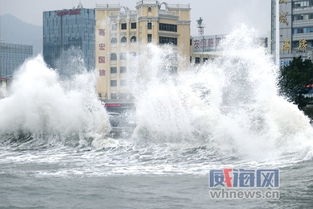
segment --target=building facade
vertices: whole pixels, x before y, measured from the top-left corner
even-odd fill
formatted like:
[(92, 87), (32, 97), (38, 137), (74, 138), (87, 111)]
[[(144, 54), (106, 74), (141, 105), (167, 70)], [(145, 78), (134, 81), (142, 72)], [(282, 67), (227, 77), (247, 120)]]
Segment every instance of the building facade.
[(294, 56), (295, 57), (301, 56), (305, 59), (312, 59), (313, 39), (313, 0), (272, 0), (271, 13), (271, 36), (272, 42), (271, 46), (272, 54), (275, 54), (276, 36), (276, 14), (275, 10), (277, 1), (279, 4), (279, 30), (280, 38), (279, 36), (280, 50), (280, 65), (283, 66), (288, 65)]
[(47, 11), (43, 12), (43, 54), (45, 62), (52, 68), (61, 68), (69, 61), (65, 57), (69, 55), (66, 52), (72, 49), (77, 55), (81, 55), (84, 60), (85, 67), (89, 70), (93, 70), (95, 67), (95, 9), (83, 9), (81, 5), (76, 8), (68, 10)]
[(161, 2), (150, 0), (139, 0), (136, 5), (136, 10), (130, 10), (119, 5), (97, 5), (96, 12), (96, 68), (99, 73), (99, 77), (97, 85), (97, 90), (99, 97), (103, 100), (118, 100), (129, 99), (130, 95), (127, 92), (127, 83), (125, 74), (131, 70), (127, 68), (127, 59), (125, 59), (125, 54), (129, 53), (133, 55), (140, 53), (140, 46), (151, 43), (156, 44), (172, 44), (180, 56), (185, 57), (189, 60), (190, 54), (190, 5), (159, 3)]
[(25, 60), (30, 57), (33, 56), (33, 47), (29, 45), (16, 44), (0, 42), (0, 86), (5, 87), (7, 83), (12, 77), (15, 71), (16, 70), (17, 70), (20, 65), (22, 65)]

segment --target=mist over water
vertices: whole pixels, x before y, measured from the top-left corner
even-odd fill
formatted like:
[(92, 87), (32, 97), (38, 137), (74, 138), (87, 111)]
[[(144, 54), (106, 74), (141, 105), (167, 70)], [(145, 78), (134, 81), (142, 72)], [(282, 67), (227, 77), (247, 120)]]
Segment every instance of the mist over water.
[[(297, 107), (278, 95), (276, 82), (277, 70), (270, 56), (258, 43), (254, 33), (243, 27), (231, 33), (222, 44), (222, 56), (203, 65), (186, 66), (176, 74), (171, 74), (172, 64), (177, 59), (180, 63), (182, 58), (169, 46), (160, 47), (152, 45), (145, 46), (141, 54), (129, 60), (128, 77), (129, 91), (133, 94), (136, 107), (136, 128), (130, 138), (113, 139), (107, 136), (110, 130), (107, 113), (95, 94), (95, 85), (96, 79), (94, 73), (81, 73), (62, 79), (55, 70), (47, 68), (40, 56), (26, 62), (16, 74), (6, 98), (0, 100), (0, 127), (1, 151), (0, 162), (39, 163), (52, 166), (53, 168), (37, 168), (30, 172), (37, 175), (101, 175), (190, 173), (191, 174), (206, 174), (209, 168), (233, 166), (258, 166), (267, 165), (284, 166), (313, 158), (313, 131), (308, 119)], [(21, 147), (32, 151), (20, 151)], [(38, 146), (46, 149), (38, 150)]]

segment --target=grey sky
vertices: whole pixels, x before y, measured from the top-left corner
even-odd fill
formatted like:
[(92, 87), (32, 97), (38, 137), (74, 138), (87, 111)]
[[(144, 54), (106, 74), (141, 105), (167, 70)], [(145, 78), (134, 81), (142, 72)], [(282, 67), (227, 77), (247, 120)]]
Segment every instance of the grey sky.
[[(270, 29), (270, 0), (163, 0), (169, 3), (188, 3), (192, 6), (191, 14), (192, 26), (191, 24), (192, 35), (196, 35), (197, 31), (195, 21), (198, 17), (203, 17), (205, 26), (205, 34), (220, 34), (229, 32), (239, 23), (244, 23), (251, 27), (254, 27), (258, 31), (260, 35), (269, 35)], [(25, 22), (37, 25), (42, 25), (42, 12), (49, 10), (69, 9), (78, 4), (79, 0), (0, 0), (0, 15), (7, 14), (12, 14)], [(112, 3), (116, 4), (117, 3), (127, 6), (131, 9), (135, 9), (136, 0), (81, 0), (82, 3), (85, 8), (94, 8), (96, 4)]]

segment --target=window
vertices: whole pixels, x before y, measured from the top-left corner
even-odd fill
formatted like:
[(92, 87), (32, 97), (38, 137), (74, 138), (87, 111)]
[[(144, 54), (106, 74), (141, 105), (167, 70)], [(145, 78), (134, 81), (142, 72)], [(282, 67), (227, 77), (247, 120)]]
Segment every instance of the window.
[(115, 67), (111, 67), (110, 69), (110, 73), (113, 74), (117, 73), (117, 68)]
[(120, 60), (126, 60), (126, 54), (124, 53), (120, 53)]
[(121, 80), (120, 83), (121, 86), (126, 86), (127, 85), (127, 81), (125, 80)]
[(148, 7), (148, 12), (151, 12), (152, 10), (152, 8), (150, 7)]
[(166, 37), (160, 36), (159, 39), (159, 43), (162, 44), (172, 44), (177, 45), (177, 38), (170, 37)]
[(303, 20), (303, 15), (294, 15), (293, 18), (295, 20)]
[(115, 53), (111, 53), (110, 58), (110, 60), (117, 60), (117, 55)]
[(117, 24), (112, 24), (112, 28), (111, 26), (112, 30), (112, 31), (116, 31), (117, 29)]
[(132, 23), (131, 24), (131, 29), (136, 29), (136, 22)]
[(159, 30), (164, 31), (177, 32), (177, 25), (172, 24), (168, 24), (160, 23), (159, 26)]
[(122, 23), (121, 26), (121, 30), (126, 30), (127, 28), (127, 23)]
[(152, 34), (148, 34), (147, 37), (147, 42), (150, 43), (152, 42)]
[(116, 38), (112, 38), (111, 40), (111, 44), (116, 44), (117, 43), (117, 39)]
[(293, 2), (293, 7), (295, 8), (308, 7), (313, 5), (313, 1), (311, 0), (305, 0), (303, 1), (299, 1)]
[(147, 23), (147, 28), (150, 29), (152, 29), (152, 23), (150, 22)]
[(136, 36), (132, 36), (130, 40), (131, 43), (135, 43), (136, 41)]
[(117, 99), (117, 94), (115, 93), (111, 93), (111, 99)]
[(112, 87), (116, 87), (117, 85), (117, 80), (111, 80), (110, 83), (111, 88)]
[(120, 67), (120, 73), (126, 73), (127, 71), (126, 67)]
[(203, 58), (203, 61), (204, 63), (208, 61), (208, 58)]
[(195, 57), (195, 63), (198, 64), (201, 62), (201, 61), (200, 57)]
[(121, 43), (126, 43), (127, 42), (127, 38), (126, 37), (122, 37), (121, 39)]

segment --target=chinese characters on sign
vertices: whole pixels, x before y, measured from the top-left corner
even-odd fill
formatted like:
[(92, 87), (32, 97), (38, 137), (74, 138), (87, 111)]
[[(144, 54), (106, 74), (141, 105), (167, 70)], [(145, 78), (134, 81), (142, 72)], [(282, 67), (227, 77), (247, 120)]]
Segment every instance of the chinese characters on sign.
[(105, 63), (105, 57), (103, 56), (99, 56), (98, 59), (98, 63)]
[(284, 50), (282, 51), (290, 51), (291, 49), (291, 41), (289, 40), (285, 40), (283, 43), (282, 49)]
[(280, 182), (279, 173), (279, 169), (221, 169), (219, 170), (210, 170), (209, 177), (209, 187), (217, 187), (238, 188), (275, 188), (279, 187)]
[(280, 23), (286, 23), (284, 24), (288, 25), (288, 21), (287, 18), (288, 12), (284, 13), (282, 13), (284, 12), (280, 13), (279, 20)]
[(308, 45), (306, 40), (300, 40), (299, 43), (298, 50), (301, 51), (306, 51)]
[(105, 36), (105, 31), (106, 30), (102, 29), (97, 30), (99, 31), (99, 36)]
[(105, 76), (105, 70), (101, 69), (100, 71), (99, 69), (99, 75), (101, 76)]
[(221, 41), (224, 37), (223, 35), (218, 35), (220, 36), (209, 36), (197, 37), (193, 38), (192, 45), (193, 51), (196, 52), (200, 52), (204, 51), (206, 52), (210, 51), (214, 51), (218, 50), (218, 47)]
[(99, 46), (99, 50), (105, 50), (105, 44), (104, 43), (100, 43)]

